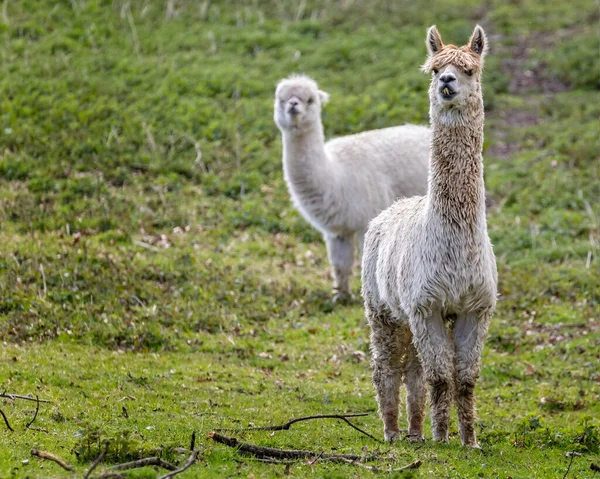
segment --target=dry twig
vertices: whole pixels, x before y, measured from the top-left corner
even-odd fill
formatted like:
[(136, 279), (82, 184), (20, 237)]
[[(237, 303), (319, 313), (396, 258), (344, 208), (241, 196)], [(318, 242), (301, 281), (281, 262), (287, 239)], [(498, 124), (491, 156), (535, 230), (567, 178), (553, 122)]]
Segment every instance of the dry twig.
[(184, 472), (187, 469), (195, 462), (196, 462), (198, 454), (199, 454), (199, 450), (194, 450), (188, 459), (181, 468), (171, 472), (165, 475), (158, 478), (159, 479), (169, 479), (180, 473)]
[(354, 413), (352, 414), (331, 414), (308, 416), (292, 419), (286, 423), (281, 425), (264, 426), (244, 428), (235, 428), (231, 429), (225, 428), (219, 428), (215, 431), (270, 431), (289, 430), (291, 426), (295, 423), (308, 420), (317, 419), (338, 419), (343, 421), (363, 434), (380, 443), (381, 441), (369, 433), (357, 427), (346, 418), (351, 417), (360, 417), (369, 415), (369, 413)]
[(362, 461), (372, 459), (357, 455), (335, 454), (322, 454), (322, 453), (308, 450), (286, 450), (254, 445), (238, 441), (237, 439), (223, 436), (213, 431), (209, 433), (209, 437), (215, 441), (237, 449), (242, 452), (245, 452), (259, 458), (276, 459), (301, 459), (314, 457), (321, 455), (320, 458), (332, 461), (339, 461), (344, 462), (344, 460), (357, 461)]
[(0, 393), (0, 397), (2, 397), (7, 398), (12, 400), (19, 399), (25, 400), (34, 401), (42, 403), (50, 403), (53, 401), (47, 400), (43, 400), (36, 397), (19, 395), (15, 394), (7, 394), (5, 390), (4, 392)]
[(40, 401), (39, 402), (39, 398), (36, 394), (36, 408), (34, 416), (31, 420), (31, 421), (26, 424), (26, 428), (29, 428), (33, 423), (36, 419), (38, 414)]
[(125, 470), (144, 467), (149, 466), (158, 466), (170, 471), (177, 470), (177, 466), (174, 465), (157, 457), (149, 457), (129, 462), (120, 464), (110, 467), (111, 470)]
[(418, 469), (422, 464), (422, 460), (417, 460), (405, 466), (398, 468), (390, 468), (386, 470), (382, 470), (376, 467), (377, 466), (372, 466), (366, 465), (356, 461), (347, 460), (343, 460), (343, 462), (353, 465), (361, 467), (371, 471), (375, 473), (382, 472), (389, 472), (387, 473), (395, 472), (399, 472), (409, 470)]
[(583, 454), (576, 452), (567, 452), (565, 455), (568, 457), (570, 457), (570, 461), (568, 465), (567, 469), (563, 477), (563, 479), (565, 479), (567, 476), (569, 472), (572, 465), (573, 461), (576, 456), (580, 456)]
[(106, 441), (104, 443), (104, 448), (103, 450), (97, 458), (92, 464), (84, 476), (83, 479), (88, 479), (91, 474), (93, 471), (98, 465), (102, 460), (108, 451), (109, 443), (110, 442)]
[(71, 472), (75, 472), (77, 470), (73, 467), (60, 458), (49, 452), (45, 451), (38, 450), (34, 448), (31, 450), (31, 454), (38, 457), (42, 459), (49, 460), (54, 462), (64, 469)]
[(10, 425), (8, 420), (4, 412), (0, 409), (0, 414), (1, 414), (8, 429), (12, 432), (14, 432), (14, 430)]

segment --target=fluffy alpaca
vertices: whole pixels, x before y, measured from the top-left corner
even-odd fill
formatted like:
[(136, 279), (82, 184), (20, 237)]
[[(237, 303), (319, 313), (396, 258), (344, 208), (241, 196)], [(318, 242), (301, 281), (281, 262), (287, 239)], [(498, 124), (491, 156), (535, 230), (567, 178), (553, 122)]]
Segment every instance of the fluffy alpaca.
[(447, 441), (451, 401), (455, 399), (459, 421), (459, 432), (463, 445), (477, 447), (474, 425), (475, 417), (475, 384), (479, 374), (479, 363), (491, 315), (496, 307), (497, 277), (495, 258), (487, 232), (485, 213), (482, 151), (484, 114), (481, 86), (481, 75), (487, 42), (483, 28), (476, 26), (467, 46), (444, 45), (435, 25), (428, 30), (426, 43), (429, 57), (422, 70), (433, 74), (429, 92), (432, 135), (427, 196), (399, 200), (370, 223), (365, 240), (362, 276), (366, 315), (371, 327), (371, 339), (373, 379), (386, 440), (393, 440), (399, 435), (398, 412), (400, 383), (404, 382), (407, 392), (408, 438), (422, 441), (425, 400), (425, 379), (429, 385), (433, 436), (435, 440)]
[(349, 282), (354, 256), (354, 244), (356, 235), (361, 255), (364, 235), (369, 221), (400, 197), (424, 194), (427, 186), (427, 167), (431, 134), (426, 126), (408, 125), (364, 132), (359, 134), (333, 139), (325, 144), (320, 108), (328, 99), (328, 94), (320, 90), (313, 80), (305, 76), (293, 76), (279, 82), (275, 94), (274, 119), (283, 136), (283, 165), (284, 175), (292, 200), (299, 211), (324, 237), (333, 274), (335, 299), (339, 300), (350, 296)]

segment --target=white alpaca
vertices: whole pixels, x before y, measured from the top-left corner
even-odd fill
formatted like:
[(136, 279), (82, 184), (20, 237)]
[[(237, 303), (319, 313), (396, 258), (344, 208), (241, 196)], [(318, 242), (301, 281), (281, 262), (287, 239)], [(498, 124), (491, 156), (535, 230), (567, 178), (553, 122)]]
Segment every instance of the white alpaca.
[(427, 195), (398, 201), (371, 222), (365, 240), (362, 276), (366, 315), (371, 327), (371, 340), (373, 377), (386, 440), (394, 440), (399, 434), (398, 417), (399, 387), (403, 380), (407, 391), (408, 435), (413, 440), (422, 440), (425, 400), (425, 379), (430, 385), (432, 429), (434, 440), (447, 441), (450, 408), (453, 396), (457, 406), (460, 437), (464, 445), (477, 447), (474, 427), (475, 413), (474, 387), (479, 374), (479, 363), (491, 315), (495, 308), (497, 291), (497, 276), (495, 258), (486, 228), (482, 151), (484, 114), (481, 86), (481, 74), (487, 42), (483, 29), (477, 25), (467, 46), (443, 45), (437, 29), (431, 26), (427, 35), (428, 59), (422, 69), (433, 74), (429, 92), (432, 135), (430, 164)]
[(319, 90), (317, 84), (307, 76), (293, 76), (279, 82), (275, 94), (274, 119), (283, 135), (283, 171), (292, 200), (299, 211), (324, 236), (334, 279), (335, 300), (343, 299), (350, 295), (349, 283), (354, 255), (354, 244), (356, 235), (361, 255), (364, 234), (369, 221), (399, 198), (426, 192), (430, 130), (425, 126), (408, 125), (364, 132), (359, 134), (333, 139), (325, 144), (320, 108), (328, 99), (328, 94)]

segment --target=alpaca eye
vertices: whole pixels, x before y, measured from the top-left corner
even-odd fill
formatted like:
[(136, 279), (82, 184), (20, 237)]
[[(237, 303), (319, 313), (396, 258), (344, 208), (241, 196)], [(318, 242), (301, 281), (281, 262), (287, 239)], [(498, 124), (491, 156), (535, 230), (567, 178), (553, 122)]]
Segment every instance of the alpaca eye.
[(439, 72), (439, 70), (434, 68), (433, 70), (432, 70), (435, 75), (437, 75)]
[(473, 70), (466, 70), (466, 72), (465, 72), (468, 76), (472, 76), (473, 74)]
[(310, 98), (309, 97), (308, 102), (309, 105), (313, 103), (314, 101), (314, 99), (312, 98)]

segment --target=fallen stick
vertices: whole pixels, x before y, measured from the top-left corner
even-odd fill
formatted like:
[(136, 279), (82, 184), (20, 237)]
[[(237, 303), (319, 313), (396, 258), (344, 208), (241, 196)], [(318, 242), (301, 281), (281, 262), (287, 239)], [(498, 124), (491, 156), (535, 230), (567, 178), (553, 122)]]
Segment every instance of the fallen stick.
[(36, 408), (34, 416), (31, 420), (31, 421), (26, 424), (26, 428), (29, 429), (30, 427), (36, 419), (39, 411), (39, 407), (40, 401), (38, 396), (36, 394)]
[(5, 392), (1, 393), (0, 392), (0, 397), (2, 397), (7, 398), (12, 400), (19, 399), (25, 400), (34, 401), (45, 403), (49, 403), (53, 402), (49, 400), (44, 400), (30, 396), (26, 396), (14, 394), (8, 394)]
[(71, 472), (76, 472), (76, 469), (70, 465), (60, 458), (49, 452), (45, 451), (38, 450), (34, 448), (31, 451), (31, 455), (36, 456), (42, 459), (49, 460), (54, 462), (64, 469)]
[(331, 414), (307, 416), (292, 419), (286, 423), (281, 425), (264, 426), (243, 428), (219, 428), (215, 430), (217, 431), (272, 431), (289, 430), (292, 425), (298, 422), (316, 419), (338, 419), (343, 421), (353, 428), (365, 435), (378, 442), (382, 442), (381, 441), (369, 433), (356, 426), (346, 418), (351, 417), (360, 417), (369, 415), (369, 413), (354, 413), (352, 414)]
[(84, 476), (83, 479), (88, 479), (91, 474), (93, 471), (98, 465), (102, 460), (108, 451), (109, 443), (108, 441), (105, 441), (103, 450), (97, 458), (92, 464)]
[(8, 420), (4, 412), (0, 409), (0, 416), (1, 414), (7, 427), (11, 432), (14, 432), (14, 430), (10, 425)]
[[(232, 438), (221, 435), (213, 431), (208, 434), (215, 442), (221, 443), (233, 448), (237, 448), (240, 451), (248, 453), (258, 458), (287, 459), (301, 459), (319, 456), (320, 452), (305, 450), (286, 450), (267, 447), (258, 446), (238, 441), (236, 438)], [(323, 454), (319, 457), (322, 459), (343, 461), (346, 460), (362, 461), (370, 459), (362, 456), (341, 454)]]
[(188, 459), (182, 467), (167, 474), (158, 478), (159, 479), (169, 479), (180, 473), (184, 472), (187, 469), (195, 462), (196, 462), (198, 454), (199, 454), (199, 450), (194, 450)]
[(389, 472), (387, 473), (395, 472), (399, 472), (409, 470), (418, 469), (422, 464), (422, 460), (415, 460), (414, 462), (402, 467), (398, 468), (391, 468), (384, 470), (380, 469), (375, 466), (371, 466), (367, 465), (354, 461), (348, 460), (344, 460), (343, 462), (361, 467), (371, 471), (375, 473), (382, 472)]
[(177, 470), (177, 466), (174, 465), (157, 457), (149, 457), (129, 462), (115, 465), (108, 469), (117, 471), (120, 470), (125, 470), (144, 467), (149, 466), (156, 466), (161, 467), (169, 471), (173, 471)]

